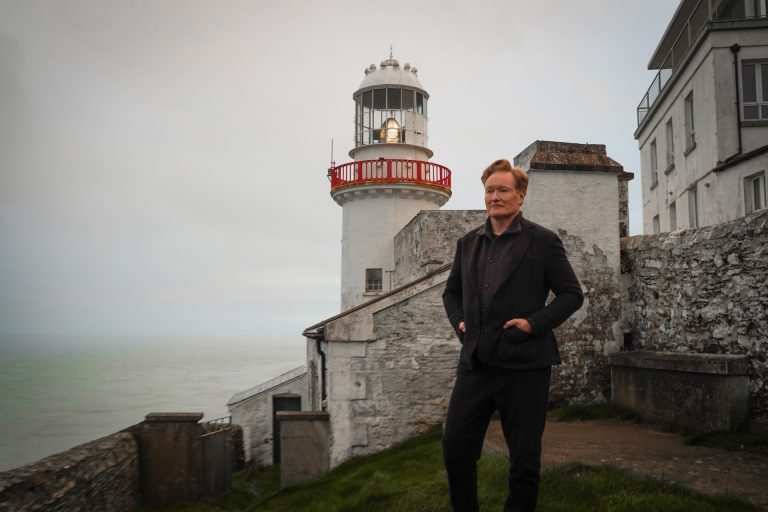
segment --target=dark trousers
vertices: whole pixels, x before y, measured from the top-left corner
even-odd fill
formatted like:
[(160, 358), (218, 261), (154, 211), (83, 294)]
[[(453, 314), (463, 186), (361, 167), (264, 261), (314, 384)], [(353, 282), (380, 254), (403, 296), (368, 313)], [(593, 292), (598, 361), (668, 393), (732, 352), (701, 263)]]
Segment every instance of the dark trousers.
[(504, 512), (534, 512), (537, 503), (540, 471), (541, 441), (545, 423), (550, 380), (550, 367), (531, 370), (512, 370), (479, 365), (472, 371), (460, 366), (450, 402), (443, 435), (443, 455), (449, 483), (451, 505), (454, 512), (478, 512), (476, 462), (480, 457), (487, 428), (494, 411), (498, 409), (504, 434), (509, 450), (509, 491), (504, 508)]

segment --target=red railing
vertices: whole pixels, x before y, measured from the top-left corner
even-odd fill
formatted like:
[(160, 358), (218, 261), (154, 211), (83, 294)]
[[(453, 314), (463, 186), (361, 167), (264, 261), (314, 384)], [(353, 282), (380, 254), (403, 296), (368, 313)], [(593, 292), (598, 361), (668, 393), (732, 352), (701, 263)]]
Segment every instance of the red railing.
[(451, 191), (451, 170), (441, 165), (425, 161), (397, 159), (383, 159), (356, 161), (333, 167), (328, 172), (328, 176), (331, 182), (331, 191), (345, 187), (372, 184), (387, 184), (398, 183), (427, 185)]

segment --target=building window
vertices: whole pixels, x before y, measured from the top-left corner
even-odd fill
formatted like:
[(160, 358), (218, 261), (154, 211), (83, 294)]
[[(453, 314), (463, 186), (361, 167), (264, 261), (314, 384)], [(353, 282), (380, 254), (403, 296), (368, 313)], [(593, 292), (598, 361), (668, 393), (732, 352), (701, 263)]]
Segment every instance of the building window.
[(653, 234), (657, 234), (660, 233), (660, 222), (659, 215), (657, 215), (653, 217)]
[(748, 62), (742, 64), (742, 94), (743, 118), (745, 121), (768, 120), (768, 62)]
[(748, 214), (762, 210), (766, 208), (766, 198), (765, 175), (765, 171), (761, 172), (745, 178), (744, 181), (745, 207), (745, 214)]
[(765, 0), (745, 0), (745, 17), (749, 18), (758, 17), (766, 17), (767, 6)]
[(365, 270), (365, 292), (379, 292), (383, 290), (382, 268), (371, 268)]
[(673, 202), (669, 204), (669, 217), (670, 231), (674, 231), (677, 229), (676, 208), (676, 204), (677, 203)]
[(685, 154), (687, 154), (695, 148), (695, 130), (694, 121), (693, 98), (693, 91), (685, 98), (684, 104), (685, 112), (685, 124), (686, 146)]
[(697, 190), (694, 185), (694, 188), (691, 188), (688, 192), (689, 221), (689, 227), (695, 228), (699, 226), (698, 202), (697, 194)]
[(656, 186), (658, 181), (657, 150), (656, 140), (654, 139), (650, 144), (650, 158), (651, 180), (651, 184), (650, 186), (652, 190)]
[(666, 124), (666, 172), (671, 171), (674, 167), (674, 139), (672, 119), (669, 119)]

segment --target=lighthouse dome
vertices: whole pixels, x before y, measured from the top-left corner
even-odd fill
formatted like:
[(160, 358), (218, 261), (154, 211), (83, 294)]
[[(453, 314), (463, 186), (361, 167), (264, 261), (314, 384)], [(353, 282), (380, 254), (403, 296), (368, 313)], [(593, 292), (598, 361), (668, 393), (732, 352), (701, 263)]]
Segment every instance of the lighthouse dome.
[(420, 90), (426, 92), (420, 82), (417, 73), (417, 69), (408, 63), (401, 66), (399, 62), (390, 56), (390, 58), (382, 61), (378, 68), (374, 63), (365, 69), (365, 76), (358, 90), (385, 85), (399, 85)]

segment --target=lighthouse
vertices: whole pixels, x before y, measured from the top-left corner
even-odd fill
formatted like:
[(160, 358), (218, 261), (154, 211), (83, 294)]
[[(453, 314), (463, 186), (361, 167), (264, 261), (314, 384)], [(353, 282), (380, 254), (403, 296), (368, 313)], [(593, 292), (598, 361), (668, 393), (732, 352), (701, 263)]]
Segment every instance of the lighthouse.
[(390, 54), (389, 59), (365, 69), (365, 77), (353, 96), (355, 106), (354, 125), (354, 146), (348, 153), (353, 161), (329, 168), (332, 198), (343, 208), (342, 237), (341, 310), (346, 310), (390, 291), (394, 261), (394, 237), (420, 210), (436, 210), (451, 197), (451, 172), (447, 167), (428, 161), (434, 154), (428, 147), (428, 105), (429, 95), (419, 81), (416, 68), (407, 63), (402, 66)]

